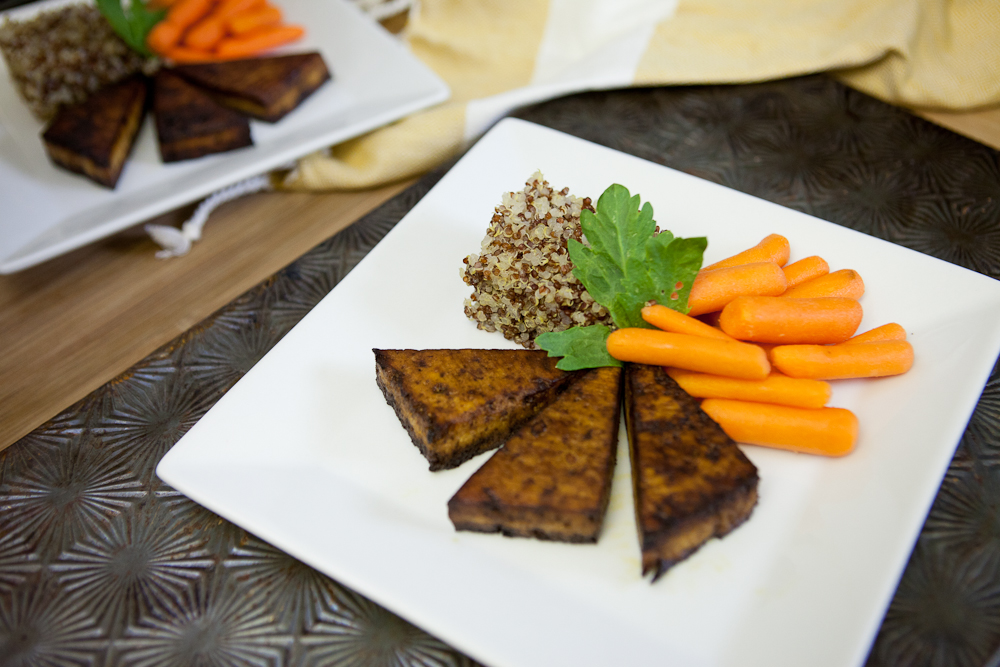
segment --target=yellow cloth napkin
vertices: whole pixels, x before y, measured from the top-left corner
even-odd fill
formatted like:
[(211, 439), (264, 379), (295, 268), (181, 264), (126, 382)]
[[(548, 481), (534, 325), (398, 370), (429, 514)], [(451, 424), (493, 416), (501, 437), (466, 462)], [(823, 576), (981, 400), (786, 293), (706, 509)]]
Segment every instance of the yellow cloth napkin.
[(752, 82), (830, 70), (845, 84), (897, 105), (959, 110), (1000, 103), (1000, 4), (994, 0), (658, 0), (421, 0), (412, 13), (403, 37), (412, 52), (448, 82), (453, 95), (447, 103), (300, 160), (283, 184), (288, 189), (315, 190), (365, 188), (416, 175), (453, 156), (512, 108), (579, 91), (634, 86)]

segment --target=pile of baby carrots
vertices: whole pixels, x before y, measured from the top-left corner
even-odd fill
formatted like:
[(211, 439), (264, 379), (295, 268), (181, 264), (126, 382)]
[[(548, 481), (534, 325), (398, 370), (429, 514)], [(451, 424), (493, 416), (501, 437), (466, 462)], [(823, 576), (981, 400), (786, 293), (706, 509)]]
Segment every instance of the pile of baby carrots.
[(279, 46), (296, 41), (305, 34), (301, 26), (283, 23), (282, 10), (264, 0), (157, 0), (158, 5), (167, 9), (165, 17), (151, 29), (146, 38), (147, 46), (157, 55), (175, 62), (201, 62), (252, 57)]
[(855, 336), (864, 312), (859, 300), (866, 289), (859, 273), (849, 269), (830, 272), (827, 262), (815, 255), (787, 265), (791, 250), (787, 238), (773, 233), (750, 249), (702, 269), (691, 287), (688, 316), (661, 305), (649, 305), (642, 310), (644, 320), (658, 329), (626, 328), (612, 332), (607, 341), (608, 352), (618, 360), (665, 366), (684, 391), (702, 400), (702, 407), (734, 441), (837, 457), (851, 452), (857, 440), (858, 419), (847, 409), (826, 406), (832, 396), (830, 380), (881, 377), (905, 373), (913, 364), (913, 350), (901, 325), (892, 322)]

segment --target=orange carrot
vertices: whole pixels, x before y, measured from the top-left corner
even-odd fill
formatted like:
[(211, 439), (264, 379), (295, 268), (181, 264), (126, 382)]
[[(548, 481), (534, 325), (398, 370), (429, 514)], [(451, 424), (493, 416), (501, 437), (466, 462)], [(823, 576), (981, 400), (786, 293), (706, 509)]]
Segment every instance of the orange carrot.
[(169, 9), (165, 19), (166, 21), (174, 24), (183, 30), (188, 28), (208, 14), (213, 5), (213, 0), (178, 0)]
[(809, 280), (829, 273), (829, 267), (826, 261), (817, 256), (810, 256), (782, 267), (788, 281), (788, 287), (790, 288)]
[(780, 297), (758, 297), (748, 296), (735, 299), (723, 309), (719, 323), (723, 331), (739, 340), (764, 343), (799, 344), (820, 344), (841, 343), (851, 337), (859, 326), (863, 316), (863, 309), (855, 299), (829, 297), (825, 298), (803, 299)]
[(844, 344), (850, 344), (876, 342), (896, 340), (906, 340), (906, 333), (904, 328), (900, 325), (896, 323), (890, 323), (875, 328), (844, 341)]
[(864, 294), (865, 289), (863, 281), (857, 272), (849, 269), (842, 269), (804, 282), (787, 290), (782, 296), (793, 298), (842, 297), (858, 299)]
[(273, 25), (279, 23), (282, 19), (282, 14), (280, 9), (271, 5), (266, 5), (252, 11), (240, 13), (228, 19), (227, 24), (228, 31), (234, 35), (243, 35), (263, 26)]
[(241, 36), (223, 39), (216, 48), (217, 55), (222, 58), (236, 58), (247, 57), (300, 39), (304, 34), (304, 28), (298, 25), (286, 24), (288, 25), (268, 26), (263, 27)]
[(164, 20), (157, 23), (148, 33), (146, 39), (147, 46), (155, 53), (162, 55), (167, 51), (178, 45), (183, 32), (183, 28), (169, 21)]
[(841, 408), (822, 408), (814, 409), (713, 398), (703, 401), (701, 407), (730, 437), (739, 442), (826, 456), (844, 456), (854, 448), (858, 433), (858, 420), (851, 411)]
[(184, 35), (184, 43), (186, 47), (208, 51), (212, 50), (226, 35), (226, 20), (214, 13), (193, 24)]
[(213, 52), (200, 50), (177, 45), (159, 54), (163, 57), (175, 63), (188, 63), (205, 62), (217, 60), (217, 57)]
[(662, 305), (646, 306), (641, 311), (643, 319), (648, 323), (664, 331), (714, 338), (722, 340), (735, 341), (732, 337), (718, 329), (699, 320)]
[(787, 345), (775, 347), (770, 355), (777, 370), (791, 377), (828, 380), (839, 379), (879, 377), (897, 375), (907, 372), (912, 366), (914, 357), (912, 345), (907, 341), (884, 341), (835, 345)]
[[(189, 26), (184, 36), (184, 45), (194, 49), (211, 50), (229, 33), (228, 25), (230, 21), (243, 15), (255, 12), (264, 4), (264, 0), (224, 0), (214, 5), (208, 13)], [(280, 9), (278, 12), (280, 21)]]
[(788, 239), (778, 234), (770, 234), (753, 247), (728, 258), (703, 268), (708, 270), (762, 262), (773, 262), (782, 267), (788, 260), (790, 252)]
[(776, 296), (783, 293), (787, 287), (787, 280), (780, 266), (773, 262), (760, 262), (700, 271), (693, 282), (689, 297), (689, 315), (694, 316), (722, 309), (728, 303), (739, 296), (752, 295)]
[(832, 393), (829, 383), (815, 380), (791, 378), (773, 371), (764, 380), (747, 380), (694, 372), (675, 368), (668, 368), (667, 372), (689, 395), (699, 398), (723, 398), (786, 405), (805, 408), (821, 408), (829, 401)]
[(254, 11), (265, 5), (265, 0), (222, 0), (214, 13), (219, 16), (228, 20), (240, 14)]
[(654, 365), (669, 366), (719, 375), (749, 379), (764, 379), (771, 370), (765, 354), (759, 347), (738, 342), (639, 328), (623, 328), (612, 332), (607, 340), (607, 349), (610, 355), (619, 360)]

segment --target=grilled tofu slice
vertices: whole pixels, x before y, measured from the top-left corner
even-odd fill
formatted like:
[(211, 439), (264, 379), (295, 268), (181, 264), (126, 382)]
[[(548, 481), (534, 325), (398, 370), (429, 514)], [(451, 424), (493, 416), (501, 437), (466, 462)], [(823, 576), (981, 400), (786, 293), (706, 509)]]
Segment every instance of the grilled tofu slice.
[(127, 158), (133, 146), (145, 114), (148, 87), (146, 79), (135, 75), (119, 83), (102, 88), (80, 103), (62, 107), (42, 135), (44, 146), (51, 160), (56, 164), (71, 171), (79, 173), (108, 188), (116, 186)]
[(514, 350), (375, 350), (377, 383), (414, 443), (429, 462), (431, 470), (453, 468), (474, 456), (497, 446), (520, 424), (533, 416), (554, 399), (574, 375), (555, 368), (557, 360), (548, 358), (544, 351)]
[(277, 122), (332, 77), (321, 55), (317, 52), (306, 53), (216, 62), (181, 65), (173, 68), (173, 72), (209, 92), (221, 103), (235, 110), (269, 122)]
[(208, 95), (166, 69), (160, 69), (154, 81), (153, 109), (161, 157), (164, 162), (173, 162), (231, 150), (252, 145), (249, 122), (245, 116), (219, 105)]
[(637, 524), (642, 555), (643, 575), (653, 572), (654, 581), (668, 569), (691, 554), (710, 538), (727, 534), (748, 518), (757, 502), (758, 471), (733, 441), (700, 408), (661, 367), (628, 363), (625, 373), (625, 400)]
[(622, 369), (609, 367), (585, 371), (551, 404), (516, 430), (506, 442), (457, 492), (448, 502), (449, 516), (456, 529), (579, 543), (597, 542), (608, 504), (617, 450)]

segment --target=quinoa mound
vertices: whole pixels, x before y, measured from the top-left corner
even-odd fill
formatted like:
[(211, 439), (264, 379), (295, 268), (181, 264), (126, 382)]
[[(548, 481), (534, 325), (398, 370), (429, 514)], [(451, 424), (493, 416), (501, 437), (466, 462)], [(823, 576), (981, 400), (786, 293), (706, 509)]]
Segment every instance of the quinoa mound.
[(36, 117), (43, 121), (52, 119), (60, 105), (80, 103), (102, 86), (114, 83), (142, 70), (148, 73), (155, 67), (155, 59), (148, 60), (130, 49), (116, 34), (96, 6), (89, 4), (74, 4), (41, 12), (32, 19), (20, 21), (7, 18), (0, 24), (0, 49), (18, 93)]
[(542, 333), (598, 323), (611, 324), (609, 312), (594, 300), (572, 272), (572, 266), (566, 242), (573, 238), (586, 244), (580, 224), (580, 214), (583, 209), (594, 211), (590, 198), (580, 198), (569, 194), (568, 187), (556, 192), (538, 171), (527, 180), (523, 191), (505, 193), (491, 220), (479, 254), (466, 256), (462, 273), (463, 281), (475, 289), (465, 303), (464, 312), (481, 329), (492, 332), (499, 331), (507, 338), (529, 348), (535, 348), (534, 339)]

